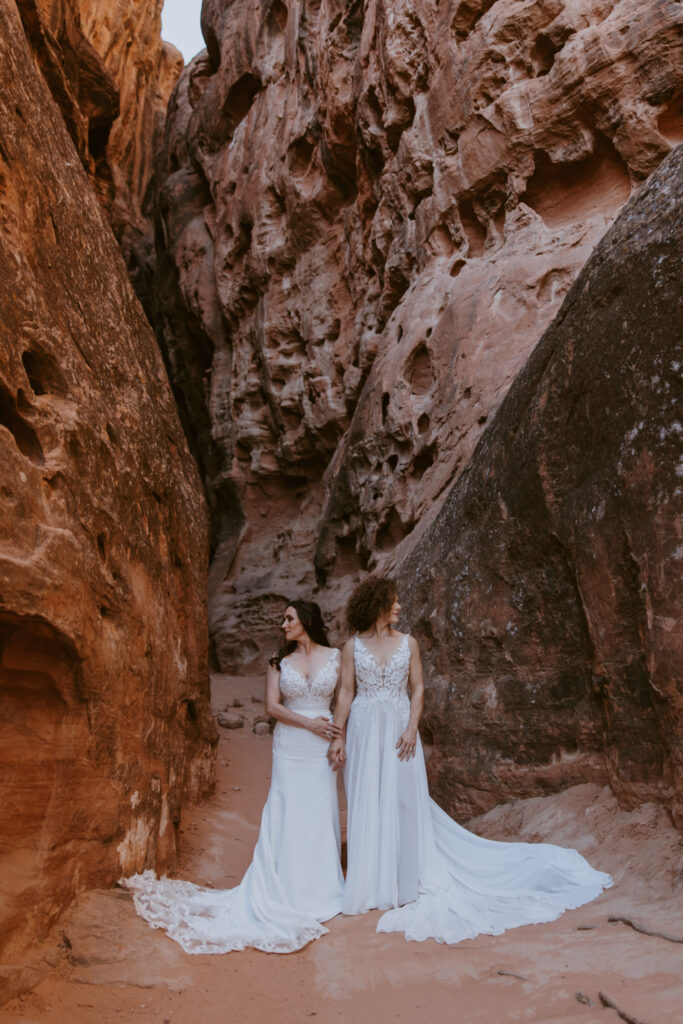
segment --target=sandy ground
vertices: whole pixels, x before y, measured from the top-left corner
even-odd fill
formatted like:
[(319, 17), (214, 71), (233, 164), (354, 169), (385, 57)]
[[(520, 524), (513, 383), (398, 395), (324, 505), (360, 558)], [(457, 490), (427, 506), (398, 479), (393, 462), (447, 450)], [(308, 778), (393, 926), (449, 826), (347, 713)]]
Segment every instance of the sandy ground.
[[(152, 930), (135, 914), (130, 896), (120, 889), (87, 893), (61, 920), (49, 942), (25, 960), (45, 976), (32, 991), (9, 1002), (0, 1012), (0, 1024), (102, 1024), (132, 1020), (153, 1024), (214, 1024), (274, 1021), (290, 1024), (316, 1019), (317, 1024), (407, 1022), (465, 1024), (618, 1022), (618, 1011), (601, 1004), (601, 992), (638, 1024), (679, 1024), (683, 1019), (683, 944), (637, 932), (625, 924), (608, 922), (609, 916), (626, 916), (653, 929), (683, 938), (683, 841), (660, 809), (649, 804), (630, 813), (620, 811), (609, 791), (582, 785), (557, 796), (520, 802), (495, 809), (475, 823), (476, 829), (489, 837), (553, 841), (577, 847), (596, 867), (612, 872), (616, 886), (596, 901), (549, 924), (516, 929), (498, 937), (483, 936), (449, 948), (433, 942), (408, 943), (399, 935), (376, 935), (377, 913), (331, 921), (329, 934), (296, 954), (278, 955), (247, 951), (218, 956), (188, 956), (161, 932)], [(180, 876), (218, 888), (236, 885), (249, 862), (270, 775), (270, 737), (253, 734), (250, 723), (263, 711), (259, 680), (217, 677), (213, 691), (216, 710), (240, 698), (247, 727), (221, 733), (216, 796), (184, 813)]]

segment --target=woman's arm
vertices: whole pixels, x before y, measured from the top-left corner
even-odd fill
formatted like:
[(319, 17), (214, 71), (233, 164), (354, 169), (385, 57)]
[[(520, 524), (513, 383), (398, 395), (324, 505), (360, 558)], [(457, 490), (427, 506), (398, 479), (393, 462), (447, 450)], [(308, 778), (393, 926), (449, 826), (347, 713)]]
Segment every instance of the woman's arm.
[(409, 723), (397, 741), (396, 748), (400, 760), (407, 760), (415, 755), (418, 728), (424, 705), (424, 685), (420, 653), (417, 641), (411, 636), (408, 641), (411, 655), (409, 673), (409, 680), (411, 691)]
[(344, 733), (355, 691), (354, 641), (349, 639), (342, 650), (339, 682), (336, 695), (334, 722), (339, 732), (332, 742), (328, 754), (328, 759), (333, 768), (338, 769), (345, 761), (345, 748)]
[(266, 676), (265, 697), (265, 708), (266, 714), (282, 723), (308, 730), (326, 739), (332, 739), (343, 732), (326, 718), (320, 716), (312, 719), (296, 713), (283, 704), (279, 684), (280, 672), (275, 666), (269, 665)]

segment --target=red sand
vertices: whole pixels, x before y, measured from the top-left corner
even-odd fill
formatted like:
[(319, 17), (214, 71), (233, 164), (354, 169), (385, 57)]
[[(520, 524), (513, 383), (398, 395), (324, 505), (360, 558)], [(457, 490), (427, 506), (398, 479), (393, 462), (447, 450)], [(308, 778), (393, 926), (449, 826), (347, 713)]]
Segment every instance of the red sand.
[[(129, 894), (117, 889), (88, 893), (61, 919), (50, 941), (25, 962), (54, 964), (35, 990), (8, 1003), (0, 1013), (0, 1024), (105, 1024), (129, 1020), (161, 1024), (244, 1024), (274, 1020), (281, 1024), (298, 1024), (309, 1019), (325, 1024), (351, 1019), (360, 1024), (383, 1024), (387, 1021), (469, 1024), (619, 1022), (617, 1013), (600, 1005), (600, 991), (641, 1024), (679, 1024), (683, 1017), (683, 945), (640, 934), (625, 925), (608, 922), (608, 916), (628, 916), (655, 929), (683, 937), (683, 841), (662, 810), (650, 804), (629, 813), (620, 810), (607, 790), (581, 785), (560, 795), (498, 807), (476, 823), (478, 831), (499, 838), (545, 839), (576, 846), (596, 867), (613, 872), (615, 887), (593, 903), (550, 924), (517, 929), (498, 937), (482, 936), (454, 947), (407, 942), (399, 935), (376, 935), (377, 913), (331, 921), (329, 934), (297, 954), (269, 955), (250, 950), (221, 956), (187, 956), (177, 945), (136, 917)], [(219, 710), (238, 696), (249, 724), (242, 730), (221, 731), (217, 795), (184, 813), (180, 876), (218, 887), (236, 885), (249, 862), (270, 775), (270, 737), (254, 735), (250, 723), (264, 708), (250, 699), (262, 694), (259, 680), (216, 677), (213, 704)]]

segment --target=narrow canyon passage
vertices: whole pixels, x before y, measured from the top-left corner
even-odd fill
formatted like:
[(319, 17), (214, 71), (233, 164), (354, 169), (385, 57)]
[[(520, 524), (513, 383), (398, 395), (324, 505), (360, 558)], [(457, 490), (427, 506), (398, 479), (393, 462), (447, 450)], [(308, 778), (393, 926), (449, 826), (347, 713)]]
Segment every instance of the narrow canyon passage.
[[(0, 0), (0, 807), (0, 1021), (99, 1024), (131, 1018), (158, 1024), (335, 1020), (617, 1021), (616, 1005), (636, 1024), (680, 1020), (683, 937), (682, 447), (683, 71), (680, 4), (646, 0), (203, 0), (204, 49), (188, 64), (161, 36), (161, 0)], [(375, 933), (377, 914), (332, 920), (329, 934), (295, 955), (191, 956), (140, 920), (116, 879), (149, 869), (221, 888), (236, 885), (250, 861), (271, 770), (271, 735), (252, 731), (263, 711), (261, 672), (287, 600), (314, 597), (337, 644), (347, 595), (368, 572), (391, 572), (399, 587), (405, 627), (419, 641), (425, 668), (430, 787), (441, 805), (485, 836), (573, 846), (616, 880), (611, 892), (556, 922), (446, 947)], [(243, 728), (218, 730), (210, 703), (245, 717)], [(647, 935), (610, 918), (629, 919), (663, 935)]]
[[(661, 808), (649, 803), (632, 812), (620, 811), (608, 790), (583, 784), (558, 795), (507, 804), (474, 821), (475, 829), (492, 838), (553, 841), (577, 847), (595, 866), (612, 871), (616, 886), (588, 906), (567, 913), (557, 921), (446, 947), (430, 942), (408, 943), (399, 935), (377, 935), (374, 930), (379, 913), (332, 920), (328, 934), (296, 954), (272, 955), (251, 950), (220, 956), (187, 956), (174, 942), (136, 917), (130, 896), (119, 890), (97, 890), (82, 896), (60, 922), (43, 954), (56, 963), (51, 973), (33, 992), (12, 1001), (0, 1013), (0, 1024), (108, 1024), (129, 1019), (151, 1024), (221, 1024), (227, 1019), (245, 1024), (274, 1020), (282, 1024), (299, 1024), (309, 1018), (321, 1024), (350, 1020), (363, 1024), (391, 1021), (492, 1023), (497, 1022), (618, 1022), (617, 1012), (601, 1005), (600, 992), (641, 1024), (673, 1024), (678, 1020), (683, 992), (682, 945), (639, 933), (622, 923), (610, 923), (609, 917), (626, 917), (662, 932), (683, 937), (683, 893), (673, 888), (683, 869), (683, 841)], [(246, 720), (243, 729), (221, 730), (218, 754), (218, 784), (215, 796), (183, 813), (180, 876), (218, 888), (236, 885), (249, 863), (270, 778), (270, 736), (253, 733), (253, 723), (263, 712), (261, 679), (218, 676), (213, 681), (213, 711), (229, 709)]]

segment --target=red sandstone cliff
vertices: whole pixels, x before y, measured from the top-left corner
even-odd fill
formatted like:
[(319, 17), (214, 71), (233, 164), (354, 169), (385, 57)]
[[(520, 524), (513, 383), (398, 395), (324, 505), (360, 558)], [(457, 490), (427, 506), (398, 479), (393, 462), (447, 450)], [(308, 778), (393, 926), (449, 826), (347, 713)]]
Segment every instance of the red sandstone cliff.
[[(175, 72), (157, 38), (158, 6), (18, 0), (24, 31), (76, 149), (31, 62), (10, 0), (3, 0), (2, 249), (6, 344), (0, 407), (6, 534), (2, 556), (2, 658), (8, 791), (6, 892), (16, 948), (41, 930), (77, 889), (147, 863), (171, 861), (182, 789), (196, 793), (211, 780), (203, 601), (205, 512), (152, 337), (128, 286), (76, 154), (141, 275), (183, 419), (207, 485), (214, 527), (210, 612), (215, 656), (223, 669), (258, 664), (287, 595), (315, 592), (331, 611), (366, 568), (398, 565), (409, 597), (408, 612), (432, 662), (428, 717), (436, 743), (433, 778), (449, 806), (483, 807), (511, 792), (535, 792), (587, 777), (608, 778), (627, 802), (652, 794), (675, 810), (677, 708), (664, 633), (671, 593), (640, 600), (642, 564), (659, 580), (669, 574), (668, 521), (653, 531), (648, 557), (628, 544), (653, 512), (662, 466), (633, 478), (644, 494), (636, 515), (617, 471), (618, 438), (603, 430), (604, 459), (587, 483), (582, 452), (610, 378), (609, 335), (587, 299), (572, 342), (552, 331), (519, 375), (601, 235), (629, 196), (681, 138), (681, 28), (672, 4), (596, 0), (403, 3), (204, 2), (205, 52), (186, 69), (173, 96), (154, 195), (158, 269), (149, 288), (143, 201), (164, 98)], [(665, 428), (663, 407), (642, 383), (658, 348), (643, 350), (617, 374), (625, 409), (641, 411), (650, 436)], [(582, 279), (633, 332), (662, 316), (647, 290), (614, 297), (593, 262)], [(571, 524), (589, 526), (593, 497), (626, 539), (616, 555), (605, 538), (595, 579)], [(642, 280), (652, 280), (663, 227), (640, 210)], [(636, 259), (640, 237), (622, 226), (597, 260)], [(533, 390), (548, 346), (559, 355), (546, 393)], [(473, 482), (493, 441), (493, 483)], [(582, 343), (585, 392), (575, 386), (573, 352)], [(462, 576), (460, 543), (477, 570), (476, 588)], [(467, 591), (469, 610), (454, 626), (449, 609)], [(473, 455), (515, 377), (517, 388)], [(511, 602), (519, 619), (512, 640), (506, 633)], [(36, 812), (22, 812), (28, 787)], [(559, 486), (570, 478), (575, 500)]]
[(666, 806), (679, 828), (683, 828), (682, 714), (683, 490), (683, 297), (680, 286), (683, 267), (683, 146), (677, 148), (626, 206), (593, 253), (551, 325), (516, 380), (434, 522), (399, 568), (405, 616), (424, 646), (428, 685), (426, 725), (435, 745), (429, 771), (439, 798), (461, 815), (488, 808), (512, 794), (534, 795), (583, 781), (608, 782), (624, 807), (654, 800)]
[[(652, 649), (643, 638), (637, 571), (627, 585), (620, 558), (605, 555), (604, 573), (627, 589), (624, 629), (597, 616), (590, 626), (576, 598), (578, 565), (565, 565), (542, 530), (536, 555), (532, 538), (518, 559), (503, 546), (500, 555), (512, 575), (539, 574), (529, 586), (534, 598), (518, 624), (522, 646), (496, 646), (506, 605), (486, 610), (496, 591), (483, 583), (464, 625), (471, 645), (452, 671), (480, 687), (513, 678), (490, 748), (480, 734), (460, 758), (454, 751), (459, 729), (472, 728), (479, 712), (454, 709), (446, 663), (456, 645), (448, 602), (461, 577), (447, 556), (448, 537), (439, 538), (444, 578), (421, 540), (465, 468), (506, 394), (556, 314), (579, 272), (620, 209), (682, 137), (683, 52), (679, 8), (652, 0), (528, 0), (450, 0), (437, 4), (393, 2), (204, 2), (202, 22), (208, 50), (186, 69), (172, 98), (155, 199), (159, 268), (151, 310), (186, 427), (210, 491), (215, 549), (210, 576), (210, 623), (216, 662), (226, 670), (258, 665), (273, 642), (273, 630), (286, 596), (314, 592), (334, 616), (357, 576), (371, 568), (429, 564), (437, 575), (422, 602), (435, 601), (433, 635), (443, 647), (428, 708), (438, 749), (434, 773), (448, 806), (481, 807), (516, 791), (535, 792), (585, 777), (610, 778), (625, 801), (653, 793), (672, 807), (673, 740), (659, 736), (656, 709), (635, 710), (657, 690)], [(573, 429), (563, 427), (562, 402), (555, 414), (554, 487), (565, 474), (579, 483)], [(582, 322), (597, 351), (587, 361), (609, 392), (608, 336), (591, 334), (590, 300)], [(489, 541), (485, 498), (474, 508), (468, 548), (477, 559)], [(501, 464), (522, 472), (528, 454), (511, 435), (495, 435)], [(606, 669), (599, 636), (610, 627), (623, 659)], [(537, 720), (526, 688), (541, 687), (555, 711)], [(652, 430), (668, 429), (654, 397), (642, 412)], [(635, 723), (622, 747), (603, 720)], [(502, 764), (515, 753), (502, 742), (508, 719), (522, 768)], [(615, 468), (606, 455), (601, 475), (606, 503)], [(576, 625), (574, 642), (557, 625), (564, 613)], [(657, 571), (668, 575), (670, 552), (660, 545)], [(675, 703), (670, 684), (661, 714), (668, 716)], [(490, 621), (496, 657), (489, 658), (486, 628)], [(605, 672), (605, 697), (592, 692)], [(651, 316), (643, 293), (642, 322)], [(486, 792), (477, 797), (477, 769)]]
[(126, 0), (17, 0), (17, 6), (34, 56), (61, 111), (78, 153), (111, 223), (135, 284), (149, 269), (147, 265), (152, 251), (152, 226), (144, 209), (145, 195), (152, 177), (155, 156), (162, 142), (167, 100), (184, 65), (178, 49), (160, 39), (162, 0), (142, 3)]
[(148, 0), (144, 3), (127, 0), (76, 0), (83, 32), (114, 81), (119, 95), (119, 115), (113, 123), (106, 144), (106, 161), (111, 177), (111, 192), (104, 204), (134, 283), (140, 274), (148, 271), (146, 264), (153, 251), (152, 227), (145, 208), (146, 192), (152, 178), (155, 159), (162, 145), (167, 101), (184, 66), (182, 55), (175, 47), (161, 39), (161, 12), (164, 0)]
[[(63, 7), (61, 44), (45, 30), (42, 50), (32, 35), (34, 64), (24, 31), (32, 33), (23, 4), (24, 29), (12, 2), (1, 0), (0, 11), (0, 501), (0, 879), (3, 962), (43, 932), (76, 893), (146, 866), (168, 867), (175, 858), (175, 832), (183, 797), (196, 797), (212, 786), (215, 731), (208, 704), (206, 604), (207, 519), (202, 487), (180, 425), (157, 344), (130, 285), (123, 262), (82, 164), (90, 170), (89, 128), (107, 105), (91, 101), (89, 120), (83, 115), (85, 87), (114, 104), (107, 78)], [(6, 967), (1, 980), (12, 986), (12, 970)], [(77, 67), (67, 56), (80, 53)]]
[(208, 49), (185, 70), (171, 103), (156, 200), (159, 270), (149, 308), (166, 355), (184, 423), (202, 468), (212, 503), (216, 550), (210, 578), (211, 626), (217, 663), (227, 669), (259, 664), (286, 595), (314, 591), (334, 611), (359, 573), (403, 558), (437, 511), (522, 365), (553, 318), (576, 275), (622, 204), (683, 135), (680, 116), (683, 63), (678, 8), (643, 0), (445, 0), (441, 3), (272, 0), (254, 3), (204, 0), (202, 22)]

